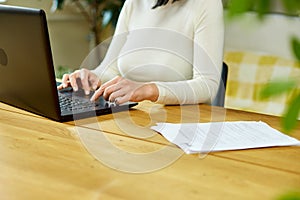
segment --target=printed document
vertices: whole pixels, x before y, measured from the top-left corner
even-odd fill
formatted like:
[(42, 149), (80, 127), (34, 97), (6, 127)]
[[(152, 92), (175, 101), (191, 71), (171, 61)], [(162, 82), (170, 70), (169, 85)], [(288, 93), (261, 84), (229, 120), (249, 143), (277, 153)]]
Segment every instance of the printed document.
[(180, 124), (164, 123), (160, 123), (150, 128), (161, 134), (169, 141), (180, 147), (184, 152), (189, 154), (194, 153), (204, 153), (218, 151), (235, 150), (267, 147), (280, 146), (300, 146), (300, 141), (287, 135), (282, 133), (263, 122), (249, 121), (240, 121), (236, 122), (222, 122), (200, 123), (186, 123)]

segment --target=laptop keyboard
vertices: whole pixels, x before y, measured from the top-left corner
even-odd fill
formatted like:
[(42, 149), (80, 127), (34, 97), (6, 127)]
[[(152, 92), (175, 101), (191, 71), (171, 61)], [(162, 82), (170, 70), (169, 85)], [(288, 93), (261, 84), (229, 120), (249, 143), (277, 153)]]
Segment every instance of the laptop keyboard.
[(97, 108), (103, 108), (103, 106), (106, 107), (106, 108), (115, 106), (115, 104), (107, 101), (101, 103), (99, 102), (91, 102), (88, 97), (84, 98), (85, 97), (70, 96), (64, 95), (59, 93), (59, 97), (60, 107), (62, 111), (68, 111), (66, 112), (75, 111), (86, 111), (97, 110)]

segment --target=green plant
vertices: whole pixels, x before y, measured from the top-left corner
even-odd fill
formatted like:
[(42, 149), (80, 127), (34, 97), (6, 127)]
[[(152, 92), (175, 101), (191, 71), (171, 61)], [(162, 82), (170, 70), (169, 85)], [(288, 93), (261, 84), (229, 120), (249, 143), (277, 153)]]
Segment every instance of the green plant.
[(280, 196), (278, 196), (280, 197), (276, 199), (279, 200), (300, 200), (300, 192), (298, 191), (293, 191), (289, 192)]
[(60, 79), (62, 78), (64, 74), (72, 72), (73, 71), (69, 68), (64, 66), (58, 66), (55, 70), (55, 74), (56, 78)]
[[(286, 93), (291, 96), (290, 103), (283, 116), (282, 121), (283, 126), (283, 130), (287, 133), (291, 132), (297, 125), (300, 112), (300, 91), (298, 90), (300, 77), (296, 79), (298, 80), (292, 79), (282, 81), (280, 80), (268, 83), (262, 91), (260, 95), (262, 99), (266, 99)], [(273, 4), (272, 5), (273, 0), (224, 0), (224, 6), (228, 9), (227, 16), (229, 19), (235, 18), (249, 11), (256, 12), (259, 19), (263, 20), (266, 14), (270, 12), (272, 8)], [(300, 0), (280, 0), (281, 4), (287, 14), (300, 17)], [(300, 62), (300, 40), (292, 35), (291, 40), (291, 49), (294, 54), (296, 59)]]
[[(93, 35), (95, 38), (95, 46), (99, 44), (102, 41), (101, 36), (102, 31), (109, 25), (111, 24), (115, 25), (117, 21), (119, 14), (120, 11), (125, 1), (126, 0), (69, 0), (69, 2), (74, 3), (75, 6), (79, 9), (81, 14), (82, 14), (89, 24), (90, 26), (90, 30)], [(52, 11), (63, 9), (64, 6), (67, 0), (53, 0)]]
[[(224, 6), (228, 8), (228, 14), (230, 17), (234, 17), (243, 14), (248, 11), (253, 11), (257, 13), (260, 18), (263, 18), (265, 14), (269, 13), (272, 9), (275, 1), (273, 0), (223, 0), (224, 2)], [(286, 14), (293, 15), (299, 15), (300, 13), (300, 1), (298, 0), (280, 0), (280, 2), (285, 11)]]

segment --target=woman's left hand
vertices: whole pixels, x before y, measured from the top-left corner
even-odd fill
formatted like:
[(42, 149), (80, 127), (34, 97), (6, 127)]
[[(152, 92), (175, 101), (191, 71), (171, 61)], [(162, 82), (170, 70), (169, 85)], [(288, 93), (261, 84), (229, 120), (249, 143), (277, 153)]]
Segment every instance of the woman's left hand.
[(105, 99), (118, 104), (122, 104), (127, 102), (130, 101), (135, 102), (139, 102), (145, 100), (156, 101), (158, 97), (158, 90), (157, 86), (153, 83), (144, 83), (132, 81), (122, 77), (118, 76), (113, 79), (109, 81), (102, 85), (99, 89), (95, 91), (94, 95), (91, 97), (91, 101), (94, 101), (102, 95)]

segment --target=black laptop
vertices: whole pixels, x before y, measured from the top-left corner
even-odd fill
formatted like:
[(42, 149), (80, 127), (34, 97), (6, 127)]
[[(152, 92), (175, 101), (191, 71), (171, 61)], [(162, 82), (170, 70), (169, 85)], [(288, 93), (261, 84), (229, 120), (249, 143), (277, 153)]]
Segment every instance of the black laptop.
[(0, 101), (8, 104), (46, 117), (58, 121), (67, 121), (80, 118), (92, 117), (92, 116), (127, 110), (137, 103), (128, 103), (121, 105), (116, 105), (106, 101), (101, 96), (97, 102), (89, 102), (89, 96), (85, 96), (83, 91), (75, 92), (71, 89), (66, 89), (58, 92), (54, 69), (50, 44), (46, 18), (44, 10), (9, 6), (0, 6)]

